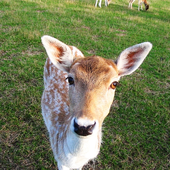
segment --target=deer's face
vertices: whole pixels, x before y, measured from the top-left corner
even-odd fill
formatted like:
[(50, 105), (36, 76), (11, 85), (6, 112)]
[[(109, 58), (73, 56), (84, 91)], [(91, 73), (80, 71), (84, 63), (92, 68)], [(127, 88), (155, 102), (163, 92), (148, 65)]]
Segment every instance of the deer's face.
[(78, 59), (73, 63), (71, 67), (68, 75), (69, 89), (70, 107), (70, 111), (73, 116), (71, 126), (71, 130), (79, 135), (84, 136), (90, 135), (94, 132), (96, 132), (101, 129), (102, 124), (104, 119), (108, 114), (114, 97), (116, 86), (118, 85), (119, 77), (117, 67), (113, 61), (104, 59), (100, 57), (93, 56), (93, 57), (84, 58)]

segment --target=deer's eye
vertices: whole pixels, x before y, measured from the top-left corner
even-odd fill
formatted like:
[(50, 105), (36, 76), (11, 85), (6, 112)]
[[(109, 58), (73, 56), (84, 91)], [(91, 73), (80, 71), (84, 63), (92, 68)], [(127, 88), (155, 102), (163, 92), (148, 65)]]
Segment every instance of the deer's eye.
[(121, 84), (116, 81), (115, 81), (113, 82), (112, 83), (110, 86), (113, 90), (114, 89)]
[(68, 77), (66, 78), (68, 81), (69, 85), (73, 85), (74, 83), (74, 79), (72, 77)]

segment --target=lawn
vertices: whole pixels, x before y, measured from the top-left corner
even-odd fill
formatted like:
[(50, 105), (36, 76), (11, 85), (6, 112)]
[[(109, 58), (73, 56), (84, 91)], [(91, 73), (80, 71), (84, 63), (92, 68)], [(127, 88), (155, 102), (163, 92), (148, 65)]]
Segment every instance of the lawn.
[(114, 102), (109, 115), (104, 121), (103, 130), (103, 140), (101, 150), (96, 160), (90, 162), (84, 169), (109, 170), (116, 170), (120, 169), (139, 170), (145, 169), (150, 170), (166, 170), (170, 169), (170, 0), (149, 0), (150, 7), (148, 11), (138, 11), (138, 0), (134, 2), (132, 10), (128, 9), (128, 0), (112, 0), (112, 3), (106, 8), (102, 0), (102, 8), (94, 8), (95, 0), (1, 0), (0, 3), (0, 111), (0, 167), (5, 170), (18, 169), (47, 169), (54, 170), (58, 166), (53, 157), (52, 151), (49, 143), (48, 134), (41, 115), (41, 97), (43, 90), (43, 68), (47, 55), (41, 43), (41, 36), (45, 35), (49, 35), (53, 36), (67, 44), (73, 45), (79, 48), (86, 56), (97, 55), (106, 58), (116, 59), (123, 50), (133, 45), (143, 42), (148, 41), (153, 44), (153, 48), (141, 66), (133, 75), (125, 77), (121, 79), (121, 86), (117, 89)]

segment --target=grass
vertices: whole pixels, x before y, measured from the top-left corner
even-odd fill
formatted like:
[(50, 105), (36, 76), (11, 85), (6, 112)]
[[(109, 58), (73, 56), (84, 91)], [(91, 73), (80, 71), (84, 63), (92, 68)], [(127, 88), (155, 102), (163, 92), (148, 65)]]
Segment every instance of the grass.
[(121, 80), (122, 87), (118, 87), (111, 111), (104, 123), (103, 134), (103, 142), (99, 156), (95, 161), (89, 163), (84, 169), (110, 170), (125, 169), (147, 169), (166, 170), (170, 168), (170, 30), (170, 4), (169, 0), (161, 0), (149, 1), (151, 8), (147, 11), (137, 11), (138, 4), (136, 0), (131, 11), (128, 7), (128, 0), (113, 0), (107, 9), (102, 1), (102, 8), (94, 8), (95, 1), (89, 0), (17, 0), (13, 1), (7, 0), (1, 0), (0, 5), (0, 15), (1, 19), (0, 28), (0, 123), (0, 169), (55, 169), (57, 165), (54, 159), (49, 143), (48, 135), (41, 114), (41, 110), (40, 103), (43, 90), (43, 67), (47, 56), (44, 49), (41, 44), (40, 37), (46, 34), (53, 36), (68, 44), (76, 46), (87, 56), (94, 55), (115, 59), (125, 48), (145, 41), (149, 41), (154, 45), (152, 50), (138, 71), (131, 76), (127, 76)]

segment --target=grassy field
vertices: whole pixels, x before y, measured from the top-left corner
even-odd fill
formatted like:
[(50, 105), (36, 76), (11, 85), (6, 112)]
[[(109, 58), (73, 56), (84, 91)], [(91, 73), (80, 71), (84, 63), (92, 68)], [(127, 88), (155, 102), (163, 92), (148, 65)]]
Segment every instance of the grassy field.
[(99, 156), (95, 161), (91, 161), (84, 169), (109, 170), (127, 169), (132, 170), (166, 170), (170, 169), (170, 0), (149, 0), (150, 8), (148, 11), (138, 11), (138, 1), (136, 0), (132, 10), (128, 9), (128, 0), (113, 0), (107, 9), (102, 1), (102, 8), (94, 8), (95, 0), (1, 0), (0, 3), (0, 111), (0, 168), (6, 170), (17, 169), (47, 169), (54, 170), (57, 165), (54, 159), (49, 143), (48, 135), (41, 114), (41, 110), (40, 103), (43, 90), (43, 67), (47, 56), (40, 40), (41, 36), (47, 34), (55, 37), (68, 44), (76, 46), (87, 56), (98, 55), (107, 58), (111, 58), (115, 59), (125, 48), (142, 42), (149, 41), (154, 45), (152, 50), (140, 68), (133, 75), (122, 78), (121, 82), (122, 86), (118, 88), (116, 94), (111, 111), (104, 123), (103, 134), (103, 142)]

